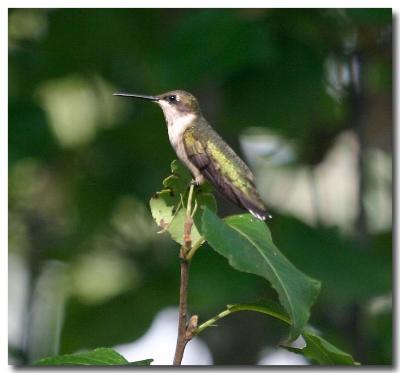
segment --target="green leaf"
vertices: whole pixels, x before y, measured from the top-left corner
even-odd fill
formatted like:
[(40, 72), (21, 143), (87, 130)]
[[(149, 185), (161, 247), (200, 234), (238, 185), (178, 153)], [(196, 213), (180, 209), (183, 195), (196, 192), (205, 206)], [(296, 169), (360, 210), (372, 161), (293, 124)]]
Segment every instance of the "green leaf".
[(181, 163), (174, 159), (171, 164), (171, 170), (172, 174), (170, 176), (163, 180), (163, 186), (168, 189), (169, 188), (177, 192), (184, 193), (186, 190), (190, 181), (191, 181), (191, 176), (189, 172)]
[[(182, 203), (186, 205), (187, 201), (188, 187), (191, 180), (190, 174), (182, 164), (175, 160), (171, 165), (172, 174), (163, 181), (164, 189), (154, 195), (150, 201), (150, 206), (153, 218), (162, 229), (168, 231), (173, 240), (174, 240), (182, 246), (183, 242), (184, 224), (186, 216), (186, 209)], [(194, 217), (194, 223), (191, 234), (193, 244), (202, 238), (201, 230), (202, 218), (204, 207), (211, 209), (212, 211), (216, 211), (216, 202), (214, 197), (211, 192), (211, 186), (206, 183), (200, 187), (195, 187), (193, 195), (193, 208), (195, 199), (197, 201), (198, 207)]]
[(307, 358), (321, 365), (359, 365), (359, 363), (355, 361), (351, 355), (339, 349), (324, 339), (320, 336), (313, 334), (309, 332), (305, 332), (302, 334), (307, 346), (302, 348), (298, 348), (287, 346), (281, 346), (288, 350), (302, 355)]
[(206, 239), (213, 249), (228, 259), (231, 266), (238, 270), (255, 274), (263, 277), (269, 281), (278, 294), (280, 302), (287, 312), (291, 320), (291, 327), (290, 339), (296, 339), (310, 317), (310, 309), (320, 289), (320, 282), (309, 277), (292, 265), (273, 243), (269, 230), (265, 223), (254, 218), (249, 214), (230, 216), (223, 221), (211, 211), (206, 209), (203, 216), (203, 233)]
[(121, 355), (114, 350), (109, 348), (98, 348), (94, 350), (71, 354), (62, 355), (50, 357), (43, 358), (34, 363), (34, 365), (44, 365), (48, 366), (65, 365), (84, 365), (97, 366), (120, 365), (150, 365), (153, 360), (154, 359), (150, 359), (133, 362), (129, 362)]
[[(315, 333), (314, 328), (306, 326), (301, 333), (306, 343), (306, 346), (302, 348), (297, 348), (285, 345), (280, 346), (292, 352), (303, 355), (304, 357), (321, 365), (359, 365), (359, 363), (355, 361), (351, 355), (339, 349)], [(279, 304), (268, 300), (254, 304), (242, 304), (228, 305), (226, 310), (223, 311), (214, 317), (203, 323), (197, 328), (195, 333), (198, 334), (203, 331), (208, 327), (215, 324), (218, 320), (235, 312), (244, 311), (252, 311), (266, 314), (286, 323), (291, 324), (290, 320), (284, 309)]]

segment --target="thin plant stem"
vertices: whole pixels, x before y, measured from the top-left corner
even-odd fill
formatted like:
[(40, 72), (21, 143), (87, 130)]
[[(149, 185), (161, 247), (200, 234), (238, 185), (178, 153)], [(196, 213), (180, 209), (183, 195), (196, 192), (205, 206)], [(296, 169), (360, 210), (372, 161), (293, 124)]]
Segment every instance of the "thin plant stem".
[(194, 187), (192, 183), (190, 187), (187, 206), (186, 217), (184, 224), (184, 243), (181, 248), (180, 253), (180, 276), (179, 309), (178, 328), (178, 332), (175, 352), (173, 361), (173, 365), (181, 365), (184, 352), (186, 345), (192, 337), (194, 331), (197, 327), (197, 316), (193, 316), (190, 320), (189, 324), (187, 326), (187, 320), (188, 310), (187, 299), (189, 275), (189, 266), (190, 262), (186, 255), (192, 250), (191, 233), (193, 223), (193, 219), (191, 215), (192, 211), (192, 202)]
[(274, 312), (274, 311), (261, 306), (253, 305), (248, 305), (242, 304), (244, 305), (237, 305), (229, 306), (224, 310), (215, 316), (208, 320), (203, 323), (197, 327), (193, 334), (197, 335), (203, 331), (207, 328), (211, 326), (216, 326), (215, 323), (219, 320), (229, 315), (239, 311), (252, 311), (261, 313), (266, 314), (282, 321), (290, 325), (292, 324), (289, 318), (279, 312)]
[(201, 238), (193, 244), (191, 250), (187, 253), (186, 258), (190, 261), (193, 257), (196, 252), (204, 242), (205, 241), (203, 237), (199, 237)]
[(187, 209), (187, 216), (191, 217), (192, 201), (194, 188), (194, 184), (191, 184), (190, 186), (188, 198)]
[[(186, 259), (181, 257), (180, 260), (180, 294), (179, 309), (178, 332), (175, 353), (173, 361), (173, 365), (181, 365), (181, 363), (186, 345), (189, 340), (186, 337), (186, 331), (187, 307), (187, 292), (189, 276), (189, 263)], [(182, 253), (183, 246), (180, 253)]]

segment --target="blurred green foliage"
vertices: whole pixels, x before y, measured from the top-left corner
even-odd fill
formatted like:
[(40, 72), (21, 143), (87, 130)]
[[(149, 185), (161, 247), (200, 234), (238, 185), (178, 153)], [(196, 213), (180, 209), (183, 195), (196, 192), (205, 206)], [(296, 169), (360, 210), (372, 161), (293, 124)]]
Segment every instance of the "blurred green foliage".
[[(111, 346), (135, 340), (145, 333), (157, 312), (168, 305), (177, 305), (179, 273), (178, 248), (166, 235), (158, 235), (149, 211), (148, 202), (168, 172), (170, 161), (176, 157), (168, 141), (161, 111), (153, 105), (111, 97), (112, 91), (123, 90), (152, 95), (175, 88), (187, 89), (198, 97), (205, 115), (226, 140), (239, 151), (239, 135), (248, 127), (270, 128), (294, 146), (296, 157), (294, 166), (316, 167), (323, 161), (340, 134), (352, 130), (361, 144), (361, 155), (377, 148), (391, 160), (392, 142), (392, 14), (390, 9), (313, 10), (267, 9), (9, 9), (9, 228), (10, 257), (23, 261), (26, 294), (19, 306), (19, 338), (10, 337), (11, 361), (21, 364), (38, 359), (30, 349), (33, 344), (47, 343), (45, 337), (32, 332), (32, 311), (51, 299), (40, 293), (40, 279), (47, 264), (57, 261), (65, 263), (65, 284), (55, 291), (65, 294), (63, 313), (48, 317), (58, 317), (59, 353), (73, 353), (80, 349)], [(378, 232), (368, 229), (368, 214), (360, 213), (347, 232), (328, 224), (310, 225), (297, 216), (277, 210), (269, 226), (276, 243), (297, 267), (322, 282), (322, 291), (312, 311), (311, 324), (324, 330), (327, 339), (350, 353), (363, 364), (392, 364), (392, 315), (391, 311), (392, 247), (391, 224)], [(227, 304), (251, 302), (258, 298), (276, 296), (272, 289), (265, 289), (264, 281), (251, 275), (234, 271), (223, 259), (204, 246), (198, 252), (192, 266), (189, 299), (190, 310), (205, 320), (217, 313)], [(244, 314), (225, 319), (218, 329), (201, 335), (212, 351), (215, 364), (255, 364), (263, 347), (276, 345), (285, 334), (283, 327), (276, 322)], [(238, 210), (219, 198), (219, 210), (223, 215)], [(364, 179), (367, 187), (361, 190), (361, 201), (376, 178), (373, 174)], [(268, 175), (268, 168), (261, 167), (257, 176)], [(344, 181), (337, 180), (338, 189)]]
[(109, 365), (120, 366), (128, 365), (135, 366), (151, 365), (152, 359), (133, 362), (129, 362), (122, 356), (113, 350), (105, 348), (98, 348), (92, 351), (73, 354), (60, 355), (55, 357), (50, 357), (42, 359), (34, 363), (35, 366), (99, 366), (111, 366)]

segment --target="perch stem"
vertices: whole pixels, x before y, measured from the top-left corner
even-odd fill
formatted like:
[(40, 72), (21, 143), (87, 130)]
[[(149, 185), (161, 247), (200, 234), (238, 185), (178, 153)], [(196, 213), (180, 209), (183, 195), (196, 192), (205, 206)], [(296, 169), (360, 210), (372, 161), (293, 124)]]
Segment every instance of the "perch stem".
[(194, 186), (191, 183), (188, 198), (186, 216), (184, 224), (184, 231), (183, 244), (180, 250), (180, 289), (178, 329), (178, 333), (173, 365), (181, 365), (184, 352), (186, 345), (193, 337), (193, 333), (197, 327), (197, 316), (193, 315), (189, 321), (189, 323), (187, 323), (188, 310), (187, 299), (189, 275), (189, 268), (190, 262), (186, 255), (191, 251), (192, 245), (191, 232), (193, 224), (192, 211), (192, 202)]

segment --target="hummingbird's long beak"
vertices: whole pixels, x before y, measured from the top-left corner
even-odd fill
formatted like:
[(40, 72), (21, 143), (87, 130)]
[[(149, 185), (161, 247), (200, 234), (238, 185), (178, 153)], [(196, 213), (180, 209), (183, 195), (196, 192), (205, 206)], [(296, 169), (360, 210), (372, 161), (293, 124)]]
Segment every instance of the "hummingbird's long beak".
[(132, 97), (142, 99), (153, 101), (159, 101), (159, 97), (155, 96), (142, 95), (129, 93), (117, 92), (112, 94), (115, 96)]

